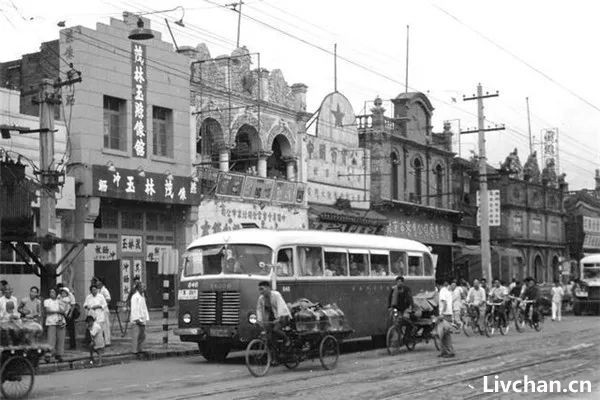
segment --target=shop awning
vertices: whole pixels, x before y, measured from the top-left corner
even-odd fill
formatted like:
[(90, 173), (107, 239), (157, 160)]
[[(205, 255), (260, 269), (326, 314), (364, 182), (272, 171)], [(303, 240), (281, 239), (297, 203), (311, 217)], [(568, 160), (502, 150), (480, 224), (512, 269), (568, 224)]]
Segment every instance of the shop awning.
[[(500, 256), (513, 257), (523, 257), (522, 252), (516, 249), (503, 247), (499, 246), (491, 246), (491, 251), (495, 253)], [(461, 246), (458, 250), (459, 256), (471, 256), (469, 255), (478, 256), (481, 254), (481, 250), (480, 246), (470, 245)]]
[(363, 210), (351, 208), (347, 209), (340, 209), (332, 206), (320, 205), (313, 205), (309, 207), (309, 214), (317, 217), (320, 221), (362, 225), (373, 226), (384, 226), (388, 224), (388, 219), (375, 211), (371, 210)]

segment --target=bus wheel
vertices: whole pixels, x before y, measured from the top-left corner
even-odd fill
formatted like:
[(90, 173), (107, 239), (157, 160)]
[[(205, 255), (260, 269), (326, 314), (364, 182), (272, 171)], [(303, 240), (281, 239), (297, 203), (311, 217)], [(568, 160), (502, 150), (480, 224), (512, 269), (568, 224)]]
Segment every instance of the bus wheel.
[(205, 359), (210, 362), (221, 362), (225, 360), (230, 350), (230, 346), (226, 344), (213, 343), (209, 342), (199, 342), (198, 344), (200, 352)]

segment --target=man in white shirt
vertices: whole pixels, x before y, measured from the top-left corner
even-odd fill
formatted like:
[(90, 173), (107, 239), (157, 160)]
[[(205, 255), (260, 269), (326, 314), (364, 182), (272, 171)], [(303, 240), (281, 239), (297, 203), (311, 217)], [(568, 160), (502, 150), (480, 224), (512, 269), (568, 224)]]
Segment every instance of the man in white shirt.
[(438, 334), (441, 344), (441, 352), (439, 357), (450, 358), (455, 356), (451, 337), (453, 312), (453, 296), (451, 291), (448, 286), (448, 282), (444, 281), (439, 293), (439, 307), (438, 330)]
[(108, 306), (111, 300), (111, 296), (109, 291), (104, 284), (103, 278), (96, 278), (96, 284), (99, 290), (100, 295), (104, 297), (107, 305), (103, 311), (105, 315), (104, 322), (100, 324), (102, 328), (104, 334), (105, 344), (107, 347), (111, 345), (110, 315), (109, 307)]
[(561, 321), (562, 313), (562, 300), (564, 295), (564, 291), (560, 283), (557, 279), (554, 286), (551, 290), (552, 298), (552, 321), (556, 320)]
[(257, 304), (257, 320), (267, 331), (272, 333), (275, 337), (284, 338), (284, 345), (287, 345), (289, 340), (281, 329), (288, 324), (291, 314), (287, 305), (281, 294), (277, 291), (271, 289), (271, 285), (269, 281), (261, 281), (258, 286), (260, 295)]
[(467, 302), (471, 305), (477, 308), (479, 313), (479, 317), (478, 322), (480, 327), (483, 327), (482, 321), (485, 314), (486, 303), (486, 299), (487, 299), (485, 290), (481, 287), (478, 279), (474, 279), (473, 283), (473, 287), (470, 288), (467, 297)]
[(145, 298), (142, 294), (142, 283), (137, 281), (133, 289), (133, 294), (131, 298), (131, 303), (130, 320), (133, 325), (132, 328), (132, 352), (137, 355), (143, 352), (142, 345), (146, 338), (145, 331), (146, 324), (149, 319), (149, 315)]
[(3, 291), (3, 295), (0, 299), (0, 313), (3, 314), (6, 312), (6, 303), (10, 301), (12, 301), (13, 305), (17, 307), (19, 303), (16, 297), (12, 296), (13, 291), (11, 286), (8, 284), (6, 284)]

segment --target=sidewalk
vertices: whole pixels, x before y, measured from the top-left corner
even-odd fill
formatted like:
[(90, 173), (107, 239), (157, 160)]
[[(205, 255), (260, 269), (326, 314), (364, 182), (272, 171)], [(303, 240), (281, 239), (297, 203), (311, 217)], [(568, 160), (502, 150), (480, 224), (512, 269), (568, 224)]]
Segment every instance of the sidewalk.
[[(146, 329), (146, 338), (144, 348), (146, 352), (140, 359), (149, 360), (170, 357), (185, 356), (199, 354), (198, 348), (195, 343), (181, 342), (178, 336), (173, 335), (173, 329), (178, 327), (175, 312), (169, 312), (169, 342), (166, 349), (163, 344), (162, 311), (150, 311), (150, 320)], [(112, 365), (138, 359), (131, 351), (131, 332), (128, 328), (124, 336), (116, 320), (112, 323), (113, 316), (111, 313), (112, 337), (111, 346), (107, 347), (104, 352), (102, 366)], [(66, 350), (61, 363), (54, 361), (47, 363), (42, 359), (39, 365), (38, 373), (42, 374), (65, 370), (95, 367), (90, 364), (88, 349), (83, 344), (83, 339), (79, 335), (76, 350)], [(68, 348), (68, 338), (66, 342)]]

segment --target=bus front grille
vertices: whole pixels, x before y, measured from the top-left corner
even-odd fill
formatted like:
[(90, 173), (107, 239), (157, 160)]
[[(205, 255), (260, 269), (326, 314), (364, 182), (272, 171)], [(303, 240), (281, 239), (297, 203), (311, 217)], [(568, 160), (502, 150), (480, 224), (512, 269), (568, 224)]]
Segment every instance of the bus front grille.
[(217, 292), (201, 292), (199, 296), (198, 308), (199, 316), (199, 320), (200, 324), (215, 324), (217, 315), (216, 311), (217, 301)]
[(224, 325), (239, 325), (240, 296), (240, 292), (222, 292), (221, 305), (221, 323)]
[(591, 300), (600, 300), (600, 287), (589, 287), (588, 290), (588, 299)]

